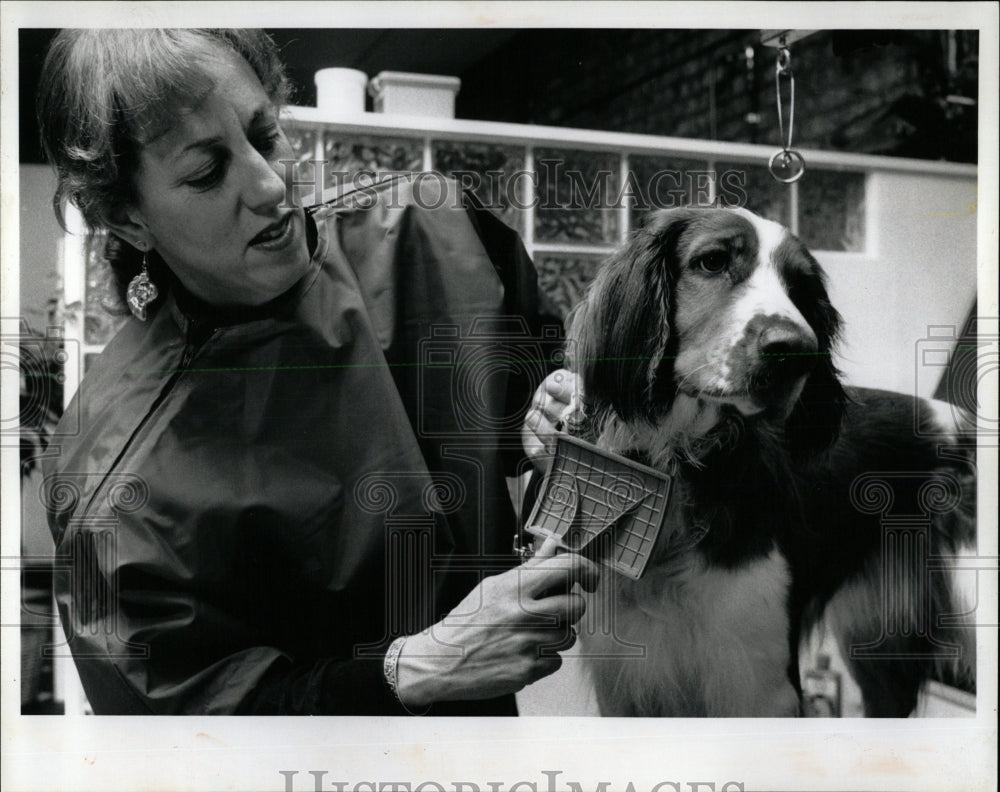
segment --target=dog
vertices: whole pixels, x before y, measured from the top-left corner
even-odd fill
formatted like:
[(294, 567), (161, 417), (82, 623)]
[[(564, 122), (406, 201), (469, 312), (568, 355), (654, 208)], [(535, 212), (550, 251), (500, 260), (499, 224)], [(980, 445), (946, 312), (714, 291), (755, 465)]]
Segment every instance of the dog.
[(793, 716), (802, 714), (799, 646), (821, 621), (833, 632), (863, 696), (866, 716), (905, 717), (915, 710), (922, 683), (930, 677), (973, 690), (976, 636), (959, 616), (967, 613), (947, 564), (975, 544), (974, 420), (957, 408), (882, 391), (845, 388), (833, 359), (842, 320), (828, 298), (823, 270), (802, 242), (782, 226), (743, 209), (690, 209), (658, 211), (602, 268), (568, 319), (567, 358), (583, 389), (574, 432), (597, 445), (668, 473), (673, 477), (666, 523), (640, 580), (606, 572), (579, 635), (603, 716)]

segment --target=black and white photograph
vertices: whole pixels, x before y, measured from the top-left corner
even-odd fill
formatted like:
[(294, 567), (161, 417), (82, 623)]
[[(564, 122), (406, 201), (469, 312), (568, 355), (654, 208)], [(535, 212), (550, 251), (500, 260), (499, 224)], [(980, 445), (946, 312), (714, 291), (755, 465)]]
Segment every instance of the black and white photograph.
[(997, 789), (998, 379), (998, 6), (989, 3), (413, 2), (165, 3), (8, 2), (2, 5), (2, 322), (3, 788), (14, 790), (273, 790), (277, 792), (750, 792), (754, 790), (993, 790)]

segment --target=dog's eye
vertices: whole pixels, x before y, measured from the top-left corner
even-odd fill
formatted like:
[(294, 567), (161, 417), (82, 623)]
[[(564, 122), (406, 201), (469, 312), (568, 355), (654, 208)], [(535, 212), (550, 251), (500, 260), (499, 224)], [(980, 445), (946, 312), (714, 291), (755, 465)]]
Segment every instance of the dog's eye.
[(716, 251), (697, 256), (693, 261), (692, 266), (708, 274), (717, 274), (725, 270), (729, 264), (729, 257), (727, 253), (722, 251)]

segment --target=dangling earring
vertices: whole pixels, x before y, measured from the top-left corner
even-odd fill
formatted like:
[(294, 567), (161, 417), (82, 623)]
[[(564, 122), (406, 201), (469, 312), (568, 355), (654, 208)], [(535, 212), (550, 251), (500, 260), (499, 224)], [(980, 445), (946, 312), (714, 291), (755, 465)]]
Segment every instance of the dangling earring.
[(147, 255), (144, 248), (141, 272), (132, 279), (128, 285), (126, 293), (126, 302), (132, 314), (141, 321), (146, 321), (146, 307), (156, 300), (158, 296), (158, 289), (149, 277), (147, 266)]

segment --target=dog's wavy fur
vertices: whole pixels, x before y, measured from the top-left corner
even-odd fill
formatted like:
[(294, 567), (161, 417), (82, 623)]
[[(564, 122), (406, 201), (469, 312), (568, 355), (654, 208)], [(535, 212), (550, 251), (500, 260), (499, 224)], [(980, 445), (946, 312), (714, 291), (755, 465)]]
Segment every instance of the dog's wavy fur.
[[(682, 209), (657, 213), (605, 264), (570, 319), (567, 356), (583, 387), (575, 431), (586, 439), (674, 474), (668, 519), (643, 578), (636, 582), (607, 572), (581, 636), (603, 714), (708, 716), (795, 715), (800, 708), (798, 653), (803, 634), (825, 616), (864, 695), (867, 715), (905, 716), (915, 708), (921, 683), (932, 674), (968, 688), (973, 685), (974, 639), (971, 629), (941, 626), (941, 616), (963, 613), (947, 573), (929, 573), (922, 581), (893, 578), (903, 589), (883, 594), (883, 568), (900, 562), (885, 546), (881, 516), (859, 508), (855, 489), (866, 474), (884, 474), (899, 507), (912, 503), (919, 514), (921, 487), (945, 487), (955, 503), (930, 515), (927, 556), (952, 556), (974, 543), (974, 473), (968, 425), (927, 418), (922, 431), (914, 430), (914, 414), (947, 415), (899, 394), (843, 388), (833, 355), (842, 320), (828, 298), (823, 271), (804, 246), (785, 230), (746, 211)], [(927, 594), (928, 607), (913, 609), (903, 590)], [(954, 447), (948, 459), (937, 453), (943, 443)], [(887, 636), (886, 619), (897, 629)]]

